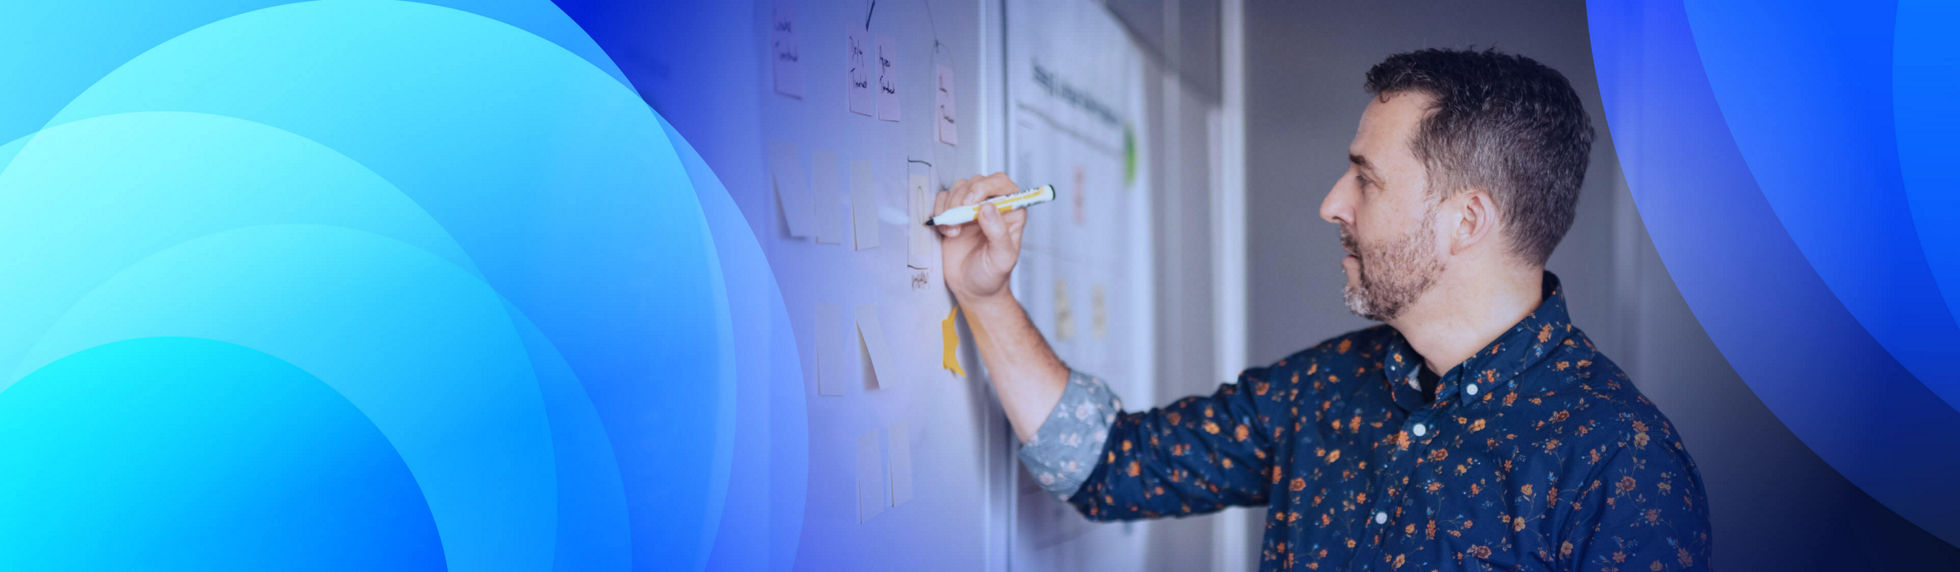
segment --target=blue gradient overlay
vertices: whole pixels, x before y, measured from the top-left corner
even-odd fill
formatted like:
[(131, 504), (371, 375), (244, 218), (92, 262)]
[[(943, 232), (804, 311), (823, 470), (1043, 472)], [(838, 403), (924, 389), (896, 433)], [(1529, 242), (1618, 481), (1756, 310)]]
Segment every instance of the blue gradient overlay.
[[(93, 1), (0, 4), (0, 78), (0, 301), (0, 521), (0, 569), (489, 569), (770, 568), (840, 561), (829, 547), (799, 545), (812, 510), (806, 387), (780, 283), (742, 210), (768, 199), (734, 195), (680, 131), (725, 153), (765, 130), (752, 94), (683, 89), (708, 73), (757, 75), (756, 4), (449, 0)], [(1944, 484), (1960, 463), (1960, 243), (1960, 183), (1950, 142), (1960, 135), (1960, 56), (1948, 36), (1960, 23), (1953, 3), (1911, 0), (1896, 3), (1590, 2), (1591, 38), (1611, 135), (1644, 224), (1698, 320), (1759, 398), (1820, 457), (1883, 505), (1948, 543), (1960, 543), (1960, 490)], [(612, 58), (636, 60), (631, 78)]]
[(1948, 34), (1960, 23), (1960, 9), (1941, 2), (1819, 2), (1802, 5), (1750, 2), (1591, 2), (1589, 8), (1593, 52), (1612, 136), (1638, 209), (1672, 277), (1707, 332), (1756, 395), (1818, 455), (1872, 497), (1947, 543), (1960, 543), (1960, 491), (1944, 484), (1960, 470), (1960, 369), (1960, 235), (1960, 205), (1952, 163), (1960, 60)]
[[(801, 378), (791, 340), (779, 292), (751, 232), (705, 164), (637, 94), (596, 44), (549, 2), (329, 2), (11, 3), (0, 9), (0, 32), (24, 47), (0, 55), (10, 83), (0, 113), (0, 254), (13, 278), (0, 285), (0, 421), (11, 429), (0, 443), (0, 566), (11, 569), (165, 567), (207, 569), (319, 568), (600, 569), (707, 565), (722, 526), (760, 532), (745, 549), (793, 553), (802, 504)], [(729, 487), (757, 485), (771, 492), (767, 505), (729, 501)]]

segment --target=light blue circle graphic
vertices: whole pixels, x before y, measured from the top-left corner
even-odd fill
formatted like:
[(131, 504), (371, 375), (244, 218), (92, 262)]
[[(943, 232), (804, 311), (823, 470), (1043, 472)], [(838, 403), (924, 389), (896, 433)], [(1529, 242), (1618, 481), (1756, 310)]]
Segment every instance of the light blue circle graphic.
[[(0, 6), (0, 31), (32, 48), (0, 56), (11, 90), (0, 101), (0, 254), (17, 280), (0, 281), (0, 407), (51, 438), (0, 437), (0, 452), (19, 462), (4, 484), (31, 498), (0, 512), (0, 537), (0, 551), (26, 567), (322, 568), (607, 569), (704, 566), (719, 552), (789, 563), (801, 525), (807, 439), (798, 364), (780, 292), (751, 231), (700, 157), (641, 99), (602, 50), (550, 2), (324, 0), (315, 2), (106, 3), (93, 7)], [(90, 547), (107, 542), (158, 549), (156, 561)], [(73, 514), (72, 526), (44, 526), (47, 513)], [(105, 513), (125, 504), (137, 512), (111, 525)], [(199, 519), (212, 527), (188, 532), (170, 524)]]
[(180, 568), (205, 570), (439, 568), (444, 558), (433, 520), (413, 476), (383, 436), (347, 400), (296, 366), (241, 346), (187, 338), (147, 338), (114, 343), (75, 353), (43, 368), (0, 395), (0, 430), (13, 437), (0, 442), (0, 501), (12, 517), (0, 521), (9, 548), (0, 554), (0, 567), (14, 570)]

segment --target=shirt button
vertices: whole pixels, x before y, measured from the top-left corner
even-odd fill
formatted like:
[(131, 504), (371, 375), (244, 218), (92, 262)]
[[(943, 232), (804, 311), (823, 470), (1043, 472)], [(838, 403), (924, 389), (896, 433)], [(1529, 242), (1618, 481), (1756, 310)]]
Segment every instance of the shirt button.
[(1412, 428), (1412, 433), (1417, 437), (1423, 437), (1426, 433), (1426, 426), (1421, 423), (1415, 423)]
[(1385, 511), (1379, 511), (1375, 514), (1374, 519), (1377, 525), (1385, 524), (1388, 517)]
[(1465, 387), (1466, 394), (1473, 397), (1477, 395), (1478, 391), (1478, 386), (1474, 384), (1470, 384)]

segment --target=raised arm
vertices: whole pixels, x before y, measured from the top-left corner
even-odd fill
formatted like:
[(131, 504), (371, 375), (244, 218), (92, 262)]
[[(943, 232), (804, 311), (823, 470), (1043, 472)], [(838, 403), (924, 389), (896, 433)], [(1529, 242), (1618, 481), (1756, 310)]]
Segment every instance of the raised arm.
[[(1073, 502), (1083, 514), (1098, 520), (1169, 516), (1212, 511), (1229, 505), (1258, 504), (1266, 500), (1276, 438), (1283, 391), (1265, 379), (1265, 369), (1248, 370), (1237, 384), (1222, 385), (1214, 395), (1186, 398), (1167, 407), (1123, 415), (1121, 403), (1100, 379), (1068, 369), (1056, 356), (1007, 288), (1008, 276), (1017, 260), (1026, 211), (1003, 214), (984, 208), (975, 224), (940, 228), (947, 285), (967, 315), (993, 387), (1022, 443), (1021, 458), (1044, 488)], [(1019, 191), (1003, 174), (963, 180), (935, 199), (934, 213)]]
[[(1027, 214), (1023, 209), (1003, 214), (983, 208), (976, 223), (940, 227), (945, 281), (967, 318), (990, 380), (1016, 433), (1024, 443), (1032, 440), (1061, 396), (1070, 373), (1047, 344), (1008, 289), (1008, 277), (1017, 261)], [(1015, 184), (1002, 173), (962, 180), (935, 198), (934, 213), (1019, 191)]]

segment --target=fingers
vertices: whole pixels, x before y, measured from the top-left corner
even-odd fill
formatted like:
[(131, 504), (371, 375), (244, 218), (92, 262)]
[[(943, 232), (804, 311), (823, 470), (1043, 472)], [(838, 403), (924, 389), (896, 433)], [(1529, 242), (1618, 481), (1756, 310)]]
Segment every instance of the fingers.
[(976, 222), (986, 239), (985, 248), (995, 256), (1011, 254), (1010, 252), (1002, 252), (1003, 248), (1008, 247), (1006, 236), (1007, 232), (1004, 221), (996, 209), (988, 208), (982, 208)]
[(978, 223), (987, 239), (984, 247), (988, 250), (989, 257), (998, 264), (1000, 268), (1011, 268), (1017, 259), (1019, 247), (1018, 238), (1014, 237), (1008, 227), (1004, 216), (994, 209), (983, 209)]
[(966, 188), (964, 193), (961, 194), (959, 204), (966, 205), (977, 203), (985, 198), (984, 194), (985, 188), (983, 184), (983, 178), (979, 177), (975, 177), (965, 180), (969, 183)]
[[(949, 209), (964, 204), (964, 198), (972, 182), (971, 178), (958, 181), (948, 190), (937, 193), (934, 200), (933, 217)], [(960, 236), (962, 225), (951, 225), (949, 226), (936, 226), (935, 228), (944, 239)]]
[[(996, 172), (990, 175), (972, 177), (958, 181), (949, 190), (937, 194), (934, 199), (933, 211), (935, 216), (951, 208), (975, 204), (995, 197), (1015, 194), (1021, 190), (1003, 173)], [(991, 239), (999, 235), (1003, 241), (1018, 247), (1019, 230), (1025, 223), (1025, 212), (1015, 211), (1003, 217), (994, 212), (994, 219), (1001, 224), (996, 233), (987, 231), (982, 223), (982, 233)], [(955, 237), (961, 235), (963, 224), (941, 227), (935, 227), (943, 237)], [(992, 209), (981, 209), (980, 220), (984, 221)]]
[(997, 173), (983, 177), (976, 177), (973, 187), (977, 187), (978, 200), (983, 200), (999, 196), (1010, 195), (1021, 191), (1004, 173)]
[[(948, 203), (953, 194), (949, 191), (942, 191), (934, 193), (933, 204), (931, 210), (932, 216), (936, 216), (944, 211), (948, 207)], [(935, 230), (943, 237), (956, 236), (953, 234), (948, 234), (951, 228), (934, 226)]]
[(1005, 214), (1003, 218), (1006, 224), (1007, 234), (1012, 245), (1018, 249), (1023, 232), (1027, 221), (1028, 213), (1025, 209), (1018, 209)]
[(1002, 216), (996, 208), (981, 208), (977, 221), (985, 237), (991, 242), (1004, 242), (1007, 237), (1007, 228)]
[(939, 193), (935, 200), (935, 206), (934, 215), (941, 214), (944, 210), (964, 204), (964, 198), (971, 185), (971, 179), (963, 179), (954, 183), (950, 189)]

